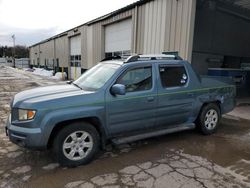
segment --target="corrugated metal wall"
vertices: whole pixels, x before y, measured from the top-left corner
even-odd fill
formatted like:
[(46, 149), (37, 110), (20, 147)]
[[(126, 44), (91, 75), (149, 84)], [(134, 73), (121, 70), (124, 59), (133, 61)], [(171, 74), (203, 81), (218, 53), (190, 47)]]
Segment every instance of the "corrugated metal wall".
[(51, 61), (54, 59), (54, 40), (50, 40), (52, 41), (49, 41), (40, 45), (40, 65), (44, 66), (45, 64), (45, 58), (47, 62), (48, 60)]
[(164, 51), (179, 51), (181, 57), (187, 60), (191, 60), (194, 24), (196, 4), (196, 0), (155, 0), (140, 6), (139, 6), (105, 20), (93, 24), (88, 27), (92, 27), (92, 47), (94, 51), (91, 54), (92, 58), (88, 58), (93, 63), (88, 63), (88, 67), (93, 65), (104, 57), (104, 31), (105, 25), (114, 23), (127, 18), (132, 18), (132, 23), (133, 23), (131, 36), (132, 38), (132, 44), (131, 49), (132, 53), (142, 54), (157, 53), (161, 53)]
[(68, 44), (68, 37), (66, 36), (65, 36), (58, 38), (54, 39), (55, 41), (55, 58), (58, 59), (59, 59), (59, 66), (64, 67), (68, 67), (68, 59), (69, 55), (68, 51), (69, 53)]
[(137, 53), (160, 53), (164, 51), (179, 51), (182, 58), (190, 60), (191, 54), (190, 52), (192, 47), (192, 43), (196, 2), (195, 0), (156, 0), (138, 7), (137, 16), (138, 14), (137, 23), (137, 45), (135, 49)]
[[(130, 18), (132, 19), (132, 28), (131, 39), (132, 37), (131, 49), (132, 53), (144, 54), (149, 53), (160, 53), (164, 51), (179, 51), (182, 58), (189, 60), (191, 60), (195, 14), (196, 4), (196, 0), (154, 0), (121, 13), (91, 24), (81, 26), (77, 32), (81, 33), (82, 47), (82, 68), (87, 69), (91, 67), (104, 58), (105, 54), (104, 52), (105, 38), (105, 26), (111, 24)], [(40, 54), (41, 58), (41, 63), (45, 57), (50, 59), (53, 46), (50, 41), (40, 44), (42, 54)], [(69, 38), (74, 31), (74, 29), (68, 32), (68, 36), (65, 36), (64, 43), (57, 41), (61, 44), (66, 46), (60, 46), (68, 51), (69, 51), (69, 46), (68, 42)], [(64, 58), (64, 62), (69, 65), (69, 61), (68, 52), (63, 55), (57, 55), (61, 58)], [(36, 57), (33, 53), (36, 51), (32, 49), (30, 52), (30, 57)], [(61, 50), (56, 50), (54, 54), (61, 54)], [(53, 42), (56, 39), (52, 39)], [(35, 46), (31, 48), (37, 48)]]
[(131, 18), (132, 16), (132, 11), (134, 10), (130, 10), (126, 11), (113, 17), (106, 19), (100, 22), (95, 23), (88, 26), (87, 30), (87, 34), (86, 38), (87, 42), (87, 68), (90, 68), (105, 57), (105, 51), (104, 53), (105, 47), (105, 41), (104, 43), (105, 37), (105, 27), (106, 25), (114, 23), (127, 18)]
[(36, 46), (31, 48), (30, 49), (29, 53), (30, 63), (32, 65), (37, 64), (36, 62), (36, 58), (37, 60), (36, 54), (38, 50), (36, 50), (38, 46)]

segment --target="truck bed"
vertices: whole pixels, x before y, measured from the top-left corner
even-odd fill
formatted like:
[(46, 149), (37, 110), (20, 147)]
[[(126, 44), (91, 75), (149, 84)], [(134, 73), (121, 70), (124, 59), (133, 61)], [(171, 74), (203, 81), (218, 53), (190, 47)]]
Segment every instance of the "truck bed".
[(228, 77), (214, 76), (201, 76), (201, 83), (202, 87), (207, 88), (212, 88), (221, 87), (225, 86), (225, 87), (229, 86), (233, 86), (235, 85), (232, 78)]

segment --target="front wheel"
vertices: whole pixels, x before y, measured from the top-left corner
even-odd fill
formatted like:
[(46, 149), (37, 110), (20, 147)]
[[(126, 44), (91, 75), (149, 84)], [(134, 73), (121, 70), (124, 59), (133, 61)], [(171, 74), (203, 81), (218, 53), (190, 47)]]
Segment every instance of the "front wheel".
[(208, 104), (202, 108), (202, 110), (198, 118), (198, 120), (197, 125), (199, 129), (203, 134), (207, 135), (212, 134), (215, 132), (217, 128), (221, 117), (220, 110), (217, 104), (211, 103), (212, 104)]
[(53, 149), (56, 155), (58, 162), (63, 166), (73, 167), (88, 163), (92, 160), (96, 152), (98, 151), (100, 142), (99, 135), (95, 128), (91, 125), (87, 123), (72, 123), (74, 124), (70, 124), (64, 128), (56, 135), (53, 146)]

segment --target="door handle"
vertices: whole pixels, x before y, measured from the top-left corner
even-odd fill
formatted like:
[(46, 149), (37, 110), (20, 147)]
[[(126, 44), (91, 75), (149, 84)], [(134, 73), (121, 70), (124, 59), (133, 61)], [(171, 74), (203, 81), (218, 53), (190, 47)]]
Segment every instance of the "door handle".
[(155, 98), (153, 97), (147, 97), (147, 101), (149, 102), (153, 102)]

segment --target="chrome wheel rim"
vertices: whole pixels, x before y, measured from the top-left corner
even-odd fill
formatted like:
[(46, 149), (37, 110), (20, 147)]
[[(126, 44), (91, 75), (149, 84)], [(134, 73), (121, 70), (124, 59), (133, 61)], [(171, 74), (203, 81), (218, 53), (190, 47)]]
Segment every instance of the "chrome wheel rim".
[(72, 133), (64, 140), (63, 145), (63, 152), (66, 157), (71, 160), (77, 161), (78, 160), (84, 159), (91, 151), (93, 147), (93, 139), (91, 135), (87, 132), (83, 131), (77, 131)]
[(211, 130), (215, 128), (217, 124), (218, 120), (218, 114), (216, 110), (212, 109), (211, 109), (206, 113), (205, 118), (205, 125), (208, 130)]

